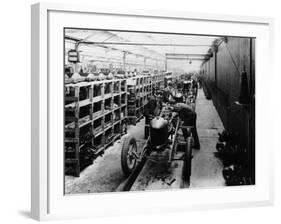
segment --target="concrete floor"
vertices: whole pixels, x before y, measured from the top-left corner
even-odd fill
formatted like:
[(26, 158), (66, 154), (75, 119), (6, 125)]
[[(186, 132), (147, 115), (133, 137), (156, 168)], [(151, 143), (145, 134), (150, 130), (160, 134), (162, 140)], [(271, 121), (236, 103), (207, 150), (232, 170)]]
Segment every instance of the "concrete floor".
[[(224, 180), (222, 176), (222, 164), (220, 160), (216, 158), (214, 152), (216, 151), (215, 147), (217, 140), (217, 133), (223, 131), (223, 125), (211, 101), (206, 100), (202, 89), (199, 89), (196, 105), (197, 119), (197, 128), (201, 146), (200, 150), (193, 150), (192, 171), (190, 188), (204, 188), (224, 186)], [(113, 146), (108, 148), (103, 156), (96, 159), (94, 163), (81, 172), (79, 178), (70, 176), (65, 177), (65, 194), (86, 193), (109, 192), (117, 191), (125, 180), (121, 167), (121, 153), (122, 139), (116, 142)], [(144, 167), (131, 190), (135, 191), (178, 188), (180, 187), (180, 181), (182, 166), (182, 161), (174, 161), (170, 167), (168, 167), (165, 158), (166, 152), (163, 152), (160, 158), (157, 154), (155, 160), (151, 160), (147, 161)], [(137, 139), (142, 139), (144, 135), (144, 118), (135, 126), (128, 127), (128, 133), (132, 134)], [(138, 142), (138, 147), (142, 147), (143, 142)]]
[(225, 185), (224, 179), (222, 175), (223, 164), (215, 155), (216, 149), (216, 145), (218, 138), (218, 132), (222, 132), (224, 128), (222, 123), (216, 110), (211, 100), (206, 100), (202, 89), (199, 89), (197, 98), (196, 102), (197, 124), (197, 129), (200, 141), (201, 149), (199, 150), (193, 150), (192, 170), (191, 181), (191, 187), (216, 187)]
[[(121, 168), (121, 149), (123, 140), (125, 136), (123, 136), (120, 140), (116, 141), (113, 146), (109, 147), (102, 156), (97, 158), (94, 163), (86, 168), (80, 173), (80, 177), (65, 176), (65, 194), (93, 193), (106, 192), (111, 192), (115, 191), (118, 187), (125, 179), (123, 172)], [(137, 139), (144, 139), (144, 118), (135, 126), (129, 126), (127, 132), (134, 136)], [(142, 148), (142, 143), (138, 141), (138, 148)]]

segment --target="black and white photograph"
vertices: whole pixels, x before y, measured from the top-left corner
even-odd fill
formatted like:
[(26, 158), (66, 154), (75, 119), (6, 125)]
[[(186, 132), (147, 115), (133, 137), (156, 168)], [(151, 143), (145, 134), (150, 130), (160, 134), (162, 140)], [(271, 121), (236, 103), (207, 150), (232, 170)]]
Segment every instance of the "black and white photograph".
[(190, 33), (168, 33), (122, 30), (87, 29), (76, 27), (64, 27), (64, 34), (64, 109), (64, 150), (64, 191), (65, 195), (136, 191), (166, 191), (197, 188), (214, 188), (256, 185), (255, 152), (255, 37), (208, 35)]

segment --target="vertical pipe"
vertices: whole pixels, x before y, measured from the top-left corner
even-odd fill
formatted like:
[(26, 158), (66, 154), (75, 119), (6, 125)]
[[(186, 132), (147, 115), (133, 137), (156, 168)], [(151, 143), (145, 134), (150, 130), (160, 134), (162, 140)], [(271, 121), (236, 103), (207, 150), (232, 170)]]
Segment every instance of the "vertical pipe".
[(80, 152), (79, 145), (80, 139), (79, 132), (80, 134), (79, 125), (79, 114), (80, 110), (79, 105), (79, 95), (80, 89), (77, 85), (75, 88), (75, 97), (77, 97), (78, 101), (76, 102), (75, 113), (75, 119), (76, 117), (74, 124), (75, 122), (75, 138), (78, 139), (78, 142), (75, 143), (75, 157), (76, 161), (75, 168), (75, 177), (79, 177), (80, 175)]
[(126, 53), (124, 50), (123, 55), (123, 71), (127, 70), (126, 69)]
[(165, 55), (165, 71), (167, 71), (167, 55)]
[(253, 73), (252, 68), (252, 61), (253, 57), (252, 52), (253, 54), (252, 49), (253, 45), (252, 41), (253, 41), (251, 37), (250, 39), (250, 61), (249, 59), (250, 63), (250, 67), (249, 70), (250, 68), (249, 77), (249, 83), (250, 81), (249, 85), (250, 91), (249, 90), (250, 94), (251, 99), (253, 95), (253, 76), (252, 71)]
[[(74, 65), (74, 73), (79, 73), (79, 64), (77, 61)], [(77, 42), (75, 45), (75, 49), (78, 53), (79, 51), (78, 50), (80, 42)], [(80, 60), (80, 55), (79, 57), (79, 62)]]
[(217, 49), (214, 54), (214, 65), (215, 63), (214, 67), (215, 79), (215, 87), (217, 87)]
[(248, 139), (248, 144), (249, 150), (248, 148), (249, 153), (248, 153), (250, 165), (250, 170), (253, 183), (255, 183), (255, 112), (254, 87), (253, 74), (254, 76), (253, 65), (253, 60), (255, 60), (255, 58), (253, 58), (253, 41), (254, 41), (251, 37), (250, 40), (250, 65), (249, 84), (250, 92), (249, 90), (251, 103), (249, 114), (249, 127), (248, 132), (249, 130)]

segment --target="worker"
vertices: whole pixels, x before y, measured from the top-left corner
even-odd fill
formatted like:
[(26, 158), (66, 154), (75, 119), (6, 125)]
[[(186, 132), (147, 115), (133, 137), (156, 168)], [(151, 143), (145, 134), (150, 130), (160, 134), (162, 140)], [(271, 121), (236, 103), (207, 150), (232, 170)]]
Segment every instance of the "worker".
[(198, 76), (197, 80), (198, 84), (198, 88), (201, 89), (202, 87), (202, 77), (200, 76)]
[(198, 83), (196, 79), (197, 79), (194, 75), (192, 78), (192, 87), (194, 94), (195, 92), (195, 97), (197, 97), (198, 87)]
[(176, 80), (176, 87), (179, 91), (180, 90), (184, 87), (183, 86), (182, 80)]
[[(183, 126), (193, 126), (191, 129), (192, 135), (194, 140), (194, 144), (193, 148), (199, 150), (200, 148), (200, 144), (196, 126), (196, 122), (197, 116), (196, 112), (194, 111), (192, 107), (187, 104), (183, 103), (175, 103), (173, 106), (174, 111), (177, 112), (180, 118), (183, 122)], [(186, 129), (184, 128), (182, 128), (183, 135), (186, 140), (188, 136), (188, 133)]]
[(151, 119), (156, 116), (160, 116), (159, 115), (162, 109), (162, 100), (160, 100), (162, 97), (160, 91), (157, 91), (156, 93), (148, 98), (148, 102), (145, 106), (144, 108), (145, 124), (145, 137), (146, 139), (149, 135), (149, 127)]
[(176, 93), (176, 91), (174, 87), (173, 88), (173, 84), (172, 81), (169, 80), (167, 84), (169, 85), (164, 89), (163, 94), (163, 101), (166, 102), (170, 99), (174, 97)]
[(171, 92), (173, 89), (173, 85), (171, 80), (168, 80), (167, 85), (168, 86), (164, 89)]

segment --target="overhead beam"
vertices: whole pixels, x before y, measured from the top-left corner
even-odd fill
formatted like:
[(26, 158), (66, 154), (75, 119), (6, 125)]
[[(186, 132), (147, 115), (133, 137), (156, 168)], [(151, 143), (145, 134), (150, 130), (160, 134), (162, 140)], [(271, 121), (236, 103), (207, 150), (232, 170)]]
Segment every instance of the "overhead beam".
[(143, 46), (164, 46), (181, 47), (209, 47), (212, 45), (196, 44), (179, 44), (161, 43), (146, 43), (128, 42), (102, 42), (84, 41), (82, 39), (82, 41), (76, 38), (71, 37), (69, 36), (65, 36), (65, 40), (66, 39), (74, 41), (79, 41), (82, 43), (86, 44), (103, 45), (126, 45)]
[(165, 53), (166, 57), (175, 57), (173, 56), (182, 57), (188, 57), (203, 56), (201, 57), (209, 56), (209, 54), (198, 54), (194, 53), (190, 54), (184, 54), (170, 53), (166, 53), (166, 55)]
[[(118, 51), (125, 52), (129, 54), (131, 54), (142, 57), (145, 57), (152, 60), (160, 60), (158, 59), (144, 55), (131, 52), (116, 48), (103, 45), (103, 42), (99, 42), (101, 44), (95, 44), (98, 43), (98, 42), (91, 42), (80, 40), (80, 39), (68, 36), (65, 36), (65, 39), (72, 41), (76, 43), (83, 44), (92, 44), (102, 48), (105, 48)], [(164, 61), (164, 57), (162, 60)]]
[[(162, 57), (161, 53), (160, 55), (159, 52), (156, 51), (143, 46), (141, 46), (142, 48), (149, 52), (153, 54), (155, 54), (161, 57)], [(129, 40), (125, 39), (124, 38), (119, 36), (119, 35), (114, 33), (111, 31), (107, 31), (105, 32), (110, 33), (116, 36), (117, 36), (117, 37), (122, 39), (122, 42), (129, 42)], [(104, 42), (108, 41), (106, 42), (108, 42), (110, 38), (103, 41)]]
[(66, 36), (65, 34), (65, 38), (66, 40), (70, 40), (76, 42), (82, 41), (80, 39), (69, 36)]
[(177, 57), (179, 58), (173, 57), (168, 57), (165, 59), (170, 60), (198, 60), (202, 61), (203, 60), (207, 60), (204, 58), (181, 58)]
[(142, 46), (160, 46), (183, 47), (210, 47), (210, 45), (206, 45), (190, 44), (173, 44), (155, 43), (144, 43), (126, 42), (95, 42), (85, 41), (84, 44), (92, 44), (101, 45), (99, 44), (106, 45), (125, 45)]

